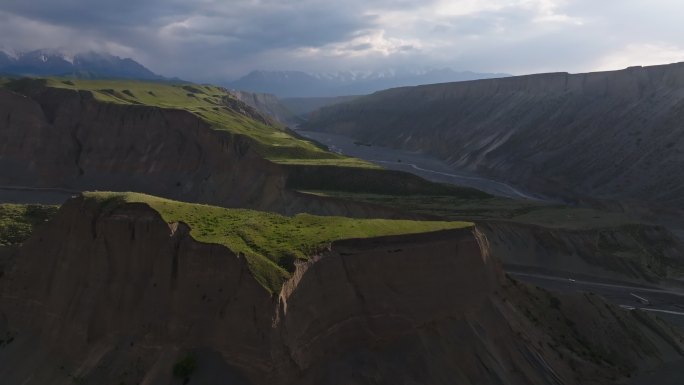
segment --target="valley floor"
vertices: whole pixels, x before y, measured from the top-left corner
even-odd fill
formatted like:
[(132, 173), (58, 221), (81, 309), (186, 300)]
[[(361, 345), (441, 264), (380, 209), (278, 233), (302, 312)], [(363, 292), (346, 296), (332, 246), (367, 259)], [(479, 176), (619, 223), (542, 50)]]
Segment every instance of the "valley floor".
[(549, 199), (529, 192), (520, 187), (455, 170), (443, 162), (427, 155), (372, 145), (360, 143), (351, 138), (340, 135), (313, 131), (297, 130), (298, 134), (327, 146), (330, 150), (339, 154), (360, 158), (389, 169), (403, 171), (412, 173), (434, 182), (446, 183), (475, 188), (490, 194), (508, 198), (538, 200), (549, 200)]

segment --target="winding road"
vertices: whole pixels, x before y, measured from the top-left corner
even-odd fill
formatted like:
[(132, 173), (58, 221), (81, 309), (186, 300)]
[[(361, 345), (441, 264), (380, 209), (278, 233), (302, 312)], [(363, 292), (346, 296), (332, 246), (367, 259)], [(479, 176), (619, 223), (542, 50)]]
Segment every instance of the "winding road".
[[(610, 283), (585, 279), (574, 279), (570, 277), (522, 272), (517, 272), (507, 269), (507, 273), (519, 280), (541, 287), (550, 291), (570, 293), (576, 292), (583, 293), (594, 293), (603, 297), (609, 302), (629, 310), (637, 309), (651, 313), (666, 321), (684, 333), (684, 290), (678, 289), (669, 289), (639, 286), (630, 284)], [(675, 361), (667, 362), (628, 381), (625, 385), (682, 385), (684, 376), (684, 360), (680, 359)]]
[(537, 274), (506, 269), (507, 273), (519, 280), (541, 287), (550, 291), (570, 293), (575, 292), (584, 292), (597, 294), (614, 304), (630, 310), (637, 309), (649, 312), (658, 313), (659, 317), (665, 319), (678, 328), (684, 333), (684, 289), (653, 287), (649, 287), (627, 283), (605, 282), (599, 279), (591, 280), (587, 278), (579, 279), (574, 279), (570, 276), (563, 277), (555, 275)]

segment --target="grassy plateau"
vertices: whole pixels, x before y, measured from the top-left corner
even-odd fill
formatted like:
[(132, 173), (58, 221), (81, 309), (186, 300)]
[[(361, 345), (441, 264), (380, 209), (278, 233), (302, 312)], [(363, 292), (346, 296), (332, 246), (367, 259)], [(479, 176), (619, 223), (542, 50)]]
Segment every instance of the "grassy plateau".
[(312, 165), (338, 165), (350, 167), (377, 168), (377, 166), (365, 161), (329, 152), (304, 139), (293, 136), (276, 123), (266, 123), (249, 117), (241, 111), (245, 105), (240, 102), (228, 91), (222, 87), (184, 83), (175, 84), (162, 82), (151, 82), (127, 80), (94, 80), (55, 78), (45, 79), (47, 87), (86, 91), (90, 92), (98, 101), (127, 105), (143, 105), (169, 109), (179, 109), (188, 111), (205, 121), (214, 129), (246, 136), (254, 140), (256, 150), (266, 158), (277, 163)]
[(273, 293), (278, 292), (284, 281), (288, 279), (294, 268), (294, 260), (305, 260), (321, 251), (332, 242), (337, 240), (429, 232), (433, 231), (471, 227), (471, 222), (391, 220), (375, 219), (356, 219), (341, 217), (326, 217), (302, 214), (291, 217), (270, 213), (244, 209), (230, 209), (206, 205), (180, 202), (138, 193), (84, 192), (85, 199), (95, 200), (105, 208), (111, 208), (124, 203), (144, 203), (159, 213), (167, 223), (184, 222), (191, 228), (191, 234), (197, 241), (223, 245), (233, 251), (244, 255), (255, 278), (266, 288)]

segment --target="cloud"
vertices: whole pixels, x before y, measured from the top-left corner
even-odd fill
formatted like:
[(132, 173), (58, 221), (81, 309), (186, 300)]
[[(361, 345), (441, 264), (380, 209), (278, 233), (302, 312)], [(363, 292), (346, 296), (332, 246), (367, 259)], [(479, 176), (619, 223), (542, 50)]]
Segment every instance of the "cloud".
[(644, 66), (661, 64), (665, 64), (684, 61), (684, 47), (665, 43), (638, 43), (634, 44), (628, 44), (620, 49), (604, 56), (597, 62), (596, 70), (609, 70), (613, 69), (639, 65)]
[(233, 78), (254, 69), (282, 69), (315, 71), (366, 70), (390, 67), (449, 67), (479, 71), (522, 73), (545, 71), (587, 71), (682, 59), (678, 37), (684, 33), (684, 24), (679, 21), (684, 5), (680, 0), (655, 0), (647, 3), (637, 0), (491, 0), (353, 0), (333, 2), (326, 0), (182, 0), (35, 0), (29, 1), (7, 0), (0, 2), (0, 48), (22, 50), (49, 48), (77, 51), (93, 50), (133, 57), (157, 72), (199, 81)]

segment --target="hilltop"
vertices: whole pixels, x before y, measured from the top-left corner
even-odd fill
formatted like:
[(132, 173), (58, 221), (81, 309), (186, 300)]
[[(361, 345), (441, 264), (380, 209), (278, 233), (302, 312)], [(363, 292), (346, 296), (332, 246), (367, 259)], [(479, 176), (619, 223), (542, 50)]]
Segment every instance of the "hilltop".
[(279, 99), (274, 94), (257, 93), (235, 90), (231, 90), (231, 93), (238, 99), (266, 115), (285, 125), (296, 125), (302, 123), (302, 118), (297, 115), (292, 111)]
[[(46, 79), (46, 87), (90, 92), (97, 101), (125, 105), (141, 105), (161, 108), (187, 111), (209, 124), (212, 129), (226, 131), (253, 139), (257, 145), (257, 151), (270, 160), (277, 161), (281, 159), (296, 163), (295, 159), (310, 160), (317, 160), (322, 164), (346, 164), (363, 166), (364, 162), (330, 153), (307, 141), (293, 136), (276, 123), (242, 101), (234, 94), (223, 88), (208, 85), (156, 83), (136, 81), (78, 80), (53, 79)], [(369, 163), (364, 166), (372, 167)]]
[(82, 194), (86, 201), (92, 201), (97, 206), (96, 210), (111, 211), (128, 203), (142, 203), (157, 211), (166, 223), (183, 223), (190, 227), (190, 236), (201, 242), (224, 245), (233, 252), (245, 256), (249, 267), (256, 280), (271, 292), (278, 292), (285, 280), (289, 279), (294, 271), (295, 263), (300, 263), (321, 252), (333, 242), (346, 239), (368, 238), (472, 227), (472, 223), (464, 222), (391, 220), (375, 219), (354, 219), (342, 217), (324, 217), (305, 214), (299, 214), (293, 217), (287, 217), (276, 214), (244, 209), (229, 209), (213, 206), (174, 201), (148, 195), (133, 193), (90, 192)]

